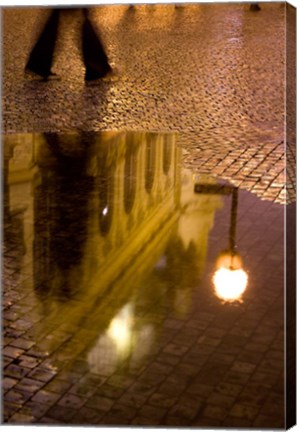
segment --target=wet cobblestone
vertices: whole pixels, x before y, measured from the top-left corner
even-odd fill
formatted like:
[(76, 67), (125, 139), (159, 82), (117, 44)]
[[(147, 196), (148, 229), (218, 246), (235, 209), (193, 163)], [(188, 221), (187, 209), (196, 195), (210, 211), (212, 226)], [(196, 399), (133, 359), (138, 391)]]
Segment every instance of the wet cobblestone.
[[(163, 262), (157, 264), (153, 281), (154, 290), (140, 299), (134, 318), (146, 343), (156, 334), (158, 338), (152, 341), (141, 365), (130, 355), (120, 366), (112, 364), (116, 356), (101, 334), (129, 296), (122, 292), (99, 294), (92, 306), (82, 291), (68, 296), (45, 290), (46, 284), (39, 282), (43, 271), (32, 267), (40, 262), (45, 269), (48, 249), (37, 246), (33, 253), (31, 249), (40, 227), (42, 241), (51, 240), (47, 218), (43, 210), (34, 207), (36, 233), (32, 234), (33, 216), (25, 216), (24, 225), (30, 231), (23, 234), (27, 249), (20, 242), (20, 225), (12, 218), (5, 222), (5, 290), (3, 294), (4, 324), (3, 355), (4, 422), (17, 424), (156, 425), (214, 427), (284, 427), (284, 337), (282, 252), (283, 248), (283, 204), (287, 198), (284, 183), (287, 175), (290, 181), (289, 202), (295, 199), (294, 167), (295, 162), (294, 133), (290, 132), (285, 153), (284, 138), (283, 75), (285, 47), (284, 17), (287, 9), (290, 21), (292, 12), (286, 4), (268, 2), (257, 15), (250, 14), (245, 4), (189, 5), (176, 8), (172, 5), (140, 5), (130, 9), (126, 6), (104, 6), (94, 10), (94, 19), (100, 28), (112, 62), (119, 71), (119, 80), (92, 87), (84, 87), (82, 66), (74, 39), (80, 17), (77, 12), (65, 16), (63, 40), (59, 48), (54, 70), (63, 77), (60, 82), (37, 83), (23, 80), (23, 68), (37, 18), (44, 13), (40, 8), (5, 9), (3, 13), (4, 60), (3, 65), (3, 127), (5, 133), (57, 131), (68, 129), (177, 131), (182, 149), (183, 168), (191, 168), (193, 174), (228, 179), (241, 188), (238, 241), (244, 245), (243, 256), (249, 272), (250, 284), (242, 303), (231, 305), (221, 303), (210, 290), (210, 276), (218, 247), (224, 243), (229, 224), (229, 209), (216, 212), (216, 221), (209, 235), (211, 246), (205, 262), (207, 276), (193, 283), (193, 292), (175, 292), (171, 283), (164, 295)], [(10, 194), (18, 204), (23, 204), (27, 195), (17, 188)], [(21, 161), (27, 150), (18, 145), (13, 161)], [(38, 181), (29, 193), (38, 205)], [(183, 274), (195, 274), (197, 267), (185, 267)], [(250, 190), (262, 199), (257, 200), (241, 189)], [(50, 271), (46, 282), (50, 285), (55, 275)], [(290, 85), (289, 102), (295, 90)], [(80, 202), (86, 188), (81, 185)], [(106, 255), (113, 239), (103, 250)], [(134, 283), (134, 273), (127, 285)], [(289, 124), (294, 124), (290, 111)], [(47, 199), (53, 199), (56, 189)]]
[[(247, 4), (191, 4), (176, 8), (172, 5), (101, 6), (93, 9), (92, 16), (100, 30), (112, 64), (118, 69), (119, 80), (88, 88), (84, 86), (82, 64), (75, 40), (82, 19), (78, 11), (65, 13), (54, 69), (62, 78), (60, 82), (37, 83), (23, 80), (23, 68), (35, 33), (37, 20), (46, 15), (43, 8), (4, 8), (3, 13), (3, 40), (4, 44), (3, 81), (3, 129), (5, 133), (57, 131), (74, 129), (101, 130), (128, 130), (177, 131), (184, 151), (184, 165), (200, 174), (205, 170), (253, 192), (262, 198), (282, 202), (295, 200), (295, 168), (296, 160), (295, 141), (295, 65), (293, 60), (294, 46), (294, 14), (292, 6), (282, 3), (266, 3), (259, 13), (250, 12)], [(284, 143), (284, 72), (285, 66), (287, 82), (286, 107), (288, 116), (287, 143)], [(286, 164), (287, 192), (285, 188), (284, 168)]]

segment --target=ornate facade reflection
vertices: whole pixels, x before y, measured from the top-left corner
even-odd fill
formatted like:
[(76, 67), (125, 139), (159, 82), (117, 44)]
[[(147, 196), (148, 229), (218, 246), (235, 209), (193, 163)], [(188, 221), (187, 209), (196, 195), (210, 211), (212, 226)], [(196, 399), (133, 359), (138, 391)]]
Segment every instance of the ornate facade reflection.
[[(137, 368), (150, 353), (162, 331), (162, 324), (168, 314), (184, 316), (191, 311), (192, 297), (199, 284), (207, 252), (208, 236), (213, 224), (215, 212), (222, 204), (220, 197), (206, 194), (195, 195), (194, 186), (196, 180), (190, 171), (181, 170), (181, 154), (174, 134), (120, 133), (106, 133), (101, 134), (85, 133), (51, 134), (35, 135), (32, 144), (32, 155), (28, 168), (31, 191), (29, 200), (32, 211), (32, 256), (35, 294), (39, 300), (43, 329), (51, 323), (69, 333), (73, 327), (92, 328), (92, 337), (88, 340), (78, 336), (70, 344), (74, 351), (80, 349), (88, 361), (90, 369), (94, 373), (111, 374), (119, 367)], [(48, 340), (48, 350), (55, 341)], [(206, 176), (203, 182), (214, 182)]]

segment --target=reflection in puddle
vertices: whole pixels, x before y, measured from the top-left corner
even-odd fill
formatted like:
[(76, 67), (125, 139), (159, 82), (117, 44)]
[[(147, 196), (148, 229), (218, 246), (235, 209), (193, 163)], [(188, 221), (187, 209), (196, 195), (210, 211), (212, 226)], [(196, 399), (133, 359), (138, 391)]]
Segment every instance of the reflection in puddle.
[(242, 269), (236, 269), (221, 267), (215, 272), (213, 280), (215, 287), (215, 291), (218, 297), (225, 301), (229, 301), (240, 300), (247, 286), (248, 278), (247, 273)]
[[(180, 169), (180, 151), (175, 142), (176, 138), (174, 134), (120, 133), (90, 134), (48, 134), (34, 136), (29, 167), (31, 174), (32, 190), (28, 197), (32, 211), (32, 254), (34, 289), (41, 306), (44, 327), (50, 322), (70, 329), (73, 325), (86, 326), (91, 317), (98, 316), (97, 322), (99, 337), (87, 356), (92, 370), (110, 372), (129, 357), (131, 365), (138, 362), (150, 349), (160, 323), (149, 320), (150, 314), (158, 314), (163, 321), (168, 311), (168, 304), (176, 316), (185, 316), (191, 309), (192, 297), (203, 271), (207, 252), (208, 234), (212, 227), (216, 210), (223, 205), (220, 194), (194, 193), (195, 180), (191, 172)], [(200, 179), (205, 184), (215, 185), (215, 181), (207, 176)]]
[[(237, 250), (237, 229), (248, 226), (238, 216), (242, 195), (230, 185), (219, 183), (208, 175), (198, 176), (181, 168), (181, 154), (174, 134), (134, 133), (96, 133), (43, 134), (7, 137), (5, 145), (11, 151), (6, 153), (4, 200), (5, 220), (5, 246), (7, 254), (4, 271), (7, 294), (9, 299), (11, 285), (20, 291), (10, 302), (20, 297), (29, 304), (30, 336), (44, 355), (49, 357), (47, 364), (60, 373), (61, 363), (71, 372), (77, 359), (85, 361), (91, 374), (110, 377), (119, 372), (132, 373), (149, 367), (149, 360), (157, 353), (163, 353), (169, 362), (178, 362), (183, 355), (185, 365), (192, 365), (195, 348), (208, 352), (210, 346), (198, 342), (208, 324), (200, 317), (214, 317), (217, 311), (244, 308), (250, 291), (255, 293), (251, 279), (251, 260), (241, 241)], [(181, 328), (185, 336), (174, 340), (173, 334)], [(220, 344), (211, 337), (210, 343)], [(213, 335), (219, 331), (215, 325)]]
[(229, 243), (228, 248), (220, 253), (216, 261), (216, 269), (213, 280), (216, 295), (224, 301), (240, 301), (244, 292), (247, 288), (248, 278), (247, 272), (243, 268), (243, 261), (237, 250), (236, 239), (237, 214), (238, 208), (238, 188), (229, 185), (211, 184), (213, 185), (199, 183), (195, 185), (195, 193), (203, 193), (223, 195), (232, 195), (229, 235)]
[(101, 334), (93, 347), (88, 354), (88, 360), (91, 372), (104, 375), (110, 375), (115, 372), (118, 366), (125, 361), (129, 359), (129, 367), (132, 369), (140, 365), (141, 361), (149, 352), (154, 340), (154, 327), (150, 324), (145, 324), (140, 326), (135, 317), (133, 305), (128, 303), (114, 316), (105, 332)]

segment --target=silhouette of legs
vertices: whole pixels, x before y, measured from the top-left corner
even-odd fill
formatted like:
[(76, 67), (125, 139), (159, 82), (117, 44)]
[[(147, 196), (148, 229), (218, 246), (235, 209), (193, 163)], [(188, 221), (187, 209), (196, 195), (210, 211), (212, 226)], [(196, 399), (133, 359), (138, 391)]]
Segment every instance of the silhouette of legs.
[(99, 78), (102, 78), (108, 74), (113, 70), (110, 65), (102, 43), (99, 36), (96, 32), (91, 23), (87, 15), (87, 12), (83, 11), (85, 16), (82, 29), (82, 50), (83, 60), (85, 67), (85, 80), (88, 81), (95, 80)]
[[(53, 74), (51, 70), (58, 31), (60, 13), (61, 9), (54, 8), (31, 52), (24, 71), (34, 73), (46, 79)], [(96, 32), (88, 16), (88, 10), (83, 8), (84, 19), (82, 29), (82, 55), (85, 68), (85, 80), (90, 81), (102, 78), (111, 73), (112, 69), (110, 65), (102, 43), (100, 37)]]
[(32, 72), (46, 79), (51, 75), (53, 75), (51, 68), (53, 60), (53, 56), (57, 37), (60, 11), (54, 8), (31, 52), (27, 63), (25, 69), (28, 72)]

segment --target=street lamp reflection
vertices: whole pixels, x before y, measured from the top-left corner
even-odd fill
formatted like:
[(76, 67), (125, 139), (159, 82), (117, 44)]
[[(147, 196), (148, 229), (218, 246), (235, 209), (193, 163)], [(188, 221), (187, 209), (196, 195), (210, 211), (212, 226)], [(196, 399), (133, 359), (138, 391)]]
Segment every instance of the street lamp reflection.
[(236, 301), (240, 300), (242, 296), (246, 289), (248, 281), (248, 276), (246, 272), (241, 268), (238, 269), (222, 267), (215, 271), (213, 278), (213, 282), (215, 287), (215, 293), (221, 300), (230, 302), (231, 301)]
[(131, 351), (132, 337), (133, 315), (133, 310), (132, 305), (128, 304), (127, 303), (113, 319), (110, 324), (107, 333), (110, 338), (114, 343), (117, 348), (118, 352), (122, 357), (126, 355)]
[(239, 254), (235, 250), (235, 246), (230, 242), (232, 249), (224, 251), (218, 257), (216, 264), (217, 269), (213, 277), (213, 281), (215, 288), (215, 292), (218, 297), (224, 301), (236, 301), (240, 300), (247, 287), (248, 279), (247, 273), (243, 269), (243, 264), (242, 259)]
[(221, 252), (216, 261), (216, 270), (212, 279), (217, 297), (225, 302), (241, 301), (242, 296), (247, 287), (248, 281), (248, 274), (243, 268), (243, 262), (241, 257), (236, 250), (236, 226), (238, 197), (238, 188), (231, 186), (212, 185), (211, 188), (206, 188), (201, 185), (196, 185), (195, 189), (196, 193), (216, 193), (224, 195), (232, 194), (231, 216), (229, 234), (229, 246), (227, 250)]

